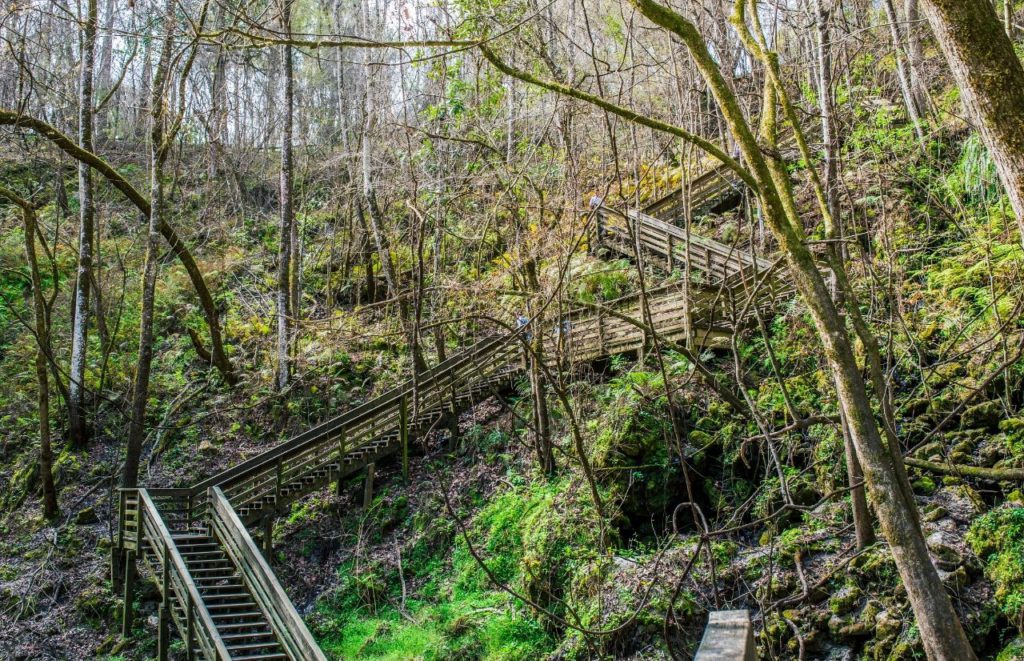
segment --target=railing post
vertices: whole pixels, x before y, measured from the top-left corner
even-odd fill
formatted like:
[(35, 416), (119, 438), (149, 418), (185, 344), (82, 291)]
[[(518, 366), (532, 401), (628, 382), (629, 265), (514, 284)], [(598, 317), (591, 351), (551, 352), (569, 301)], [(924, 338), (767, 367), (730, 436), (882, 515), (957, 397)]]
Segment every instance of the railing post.
[(341, 496), (342, 488), (342, 477), (344, 470), (344, 461), (346, 453), (346, 432), (344, 427), (341, 428), (339, 436), (338, 459), (338, 469), (336, 483), (336, 492), (338, 496)]
[(118, 526), (116, 543), (111, 551), (111, 579), (113, 588), (115, 592), (119, 592), (123, 586), (124, 550), (124, 531), (126, 500), (126, 494), (124, 490), (119, 490), (118, 513)]
[(138, 499), (136, 515), (136, 530), (135, 549), (127, 551), (125, 555), (124, 580), (124, 604), (122, 614), (122, 637), (127, 639), (130, 635), (133, 626), (134, 608), (134, 588), (136, 569), (136, 559), (138, 552), (142, 547), (145, 533), (144, 509), (141, 505), (141, 495)]
[(283, 484), (283, 459), (278, 457), (276, 464), (275, 495), (274, 509), (276, 509), (281, 500)]
[(449, 434), (449, 452), (455, 452), (458, 448), (459, 440), (458, 415), (457, 394), (453, 386), (450, 392), (450, 410), (447, 423)]
[[(133, 626), (134, 608), (134, 587), (136, 570), (135, 566), (137, 551), (133, 550), (126, 551), (126, 560), (124, 570), (124, 604), (122, 614), (122, 638), (129, 638)], [(141, 510), (140, 512), (140, 523), (141, 521)]]
[(366, 473), (364, 485), (363, 502), (363, 510), (368, 511), (372, 503), (373, 495), (373, 484), (375, 472), (375, 462), (370, 462), (366, 468)]
[(273, 531), (273, 526), (274, 518), (272, 514), (269, 514), (263, 517), (262, 522), (263, 531), (262, 534), (263, 550), (264, 556), (269, 563), (272, 555)]
[(673, 273), (675, 269), (675, 256), (674, 258), (675, 248), (674, 238), (671, 233), (667, 233), (667, 265), (669, 274)]
[(195, 625), (195, 605), (191, 593), (187, 596), (186, 607), (186, 634), (185, 638), (186, 648), (186, 658), (190, 661), (195, 658), (194, 642), (193, 644)]
[[(402, 469), (403, 479), (408, 481), (409, 475), (409, 430), (408, 407), (408, 395), (403, 395), (400, 400), (399, 417), (399, 431), (402, 455)], [(372, 482), (372, 469), (368, 474), (368, 483)]]
[(169, 649), (169, 633), (170, 595), (171, 588), (170, 581), (170, 563), (168, 546), (166, 540), (162, 546), (162, 602), (159, 607), (158, 612), (157, 655), (158, 661), (167, 661)]

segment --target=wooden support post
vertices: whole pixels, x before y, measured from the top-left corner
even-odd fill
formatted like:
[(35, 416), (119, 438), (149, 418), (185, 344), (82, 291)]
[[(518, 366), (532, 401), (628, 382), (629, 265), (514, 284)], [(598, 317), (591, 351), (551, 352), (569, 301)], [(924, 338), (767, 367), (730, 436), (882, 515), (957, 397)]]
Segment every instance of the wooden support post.
[(158, 608), (157, 654), (158, 661), (168, 661), (169, 655), (169, 617), (167, 605), (161, 604)]
[(675, 259), (674, 255), (675, 251), (674, 238), (671, 234), (667, 234), (667, 260), (668, 272), (671, 274), (675, 269)]
[(707, 626), (694, 661), (757, 661), (757, 655), (753, 637), (753, 629), (748, 611), (742, 610), (716, 611), (710, 613)]
[(162, 601), (158, 610), (157, 653), (158, 661), (168, 661), (169, 636), (169, 620), (171, 604), (170, 597), (171, 588), (170, 583), (170, 555), (168, 546), (165, 542), (162, 550), (161, 575)]
[(336, 488), (336, 492), (338, 496), (342, 495), (342, 480), (345, 465), (344, 461), (346, 454), (346, 441), (347, 437), (345, 429), (343, 428), (339, 432), (338, 465)]
[(126, 502), (126, 492), (123, 490), (118, 490), (118, 524), (116, 540), (111, 552), (111, 577), (113, 590), (115, 593), (121, 591), (123, 587), (123, 575), (125, 560), (124, 535)]
[(186, 612), (186, 633), (185, 637), (186, 651), (186, 658), (191, 661), (195, 658), (195, 647), (194, 643), (195, 629), (195, 606), (190, 594), (187, 599)]
[(366, 474), (364, 483), (363, 500), (363, 510), (367, 512), (372, 504), (373, 496), (373, 484), (375, 472), (375, 462), (370, 462), (366, 468)]
[(449, 413), (447, 417), (447, 424), (449, 435), (449, 452), (456, 452), (459, 444), (459, 417), (457, 395), (453, 386), (450, 395), (450, 400)]
[(275, 497), (274, 506), (276, 507), (280, 505), (282, 499), (283, 477), (283, 460), (279, 457), (276, 463), (275, 492)]
[[(402, 459), (402, 472), (404, 481), (408, 481), (409, 477), (409, 425), (408, 396), (406, 395), (400, 399), (399, 418), (399, 432), (401, 445)], [(368, 482), (372, 481), (372, 469), (369, 469), (369, 474)]]
[(126, 554), (126, 561), (124, 569), (124, 604), (122, 614), (122, 638), (128, 638), (132, 632), (134, 613), (134, 599), (136, 572), (136, 551), (130, 549)]
[(274, 519), (273, 514), (269, 514), (263, 517), (262, 522), (263, 531), (262, 534), (263, 550), (264, 556), (269, 563), (272, 557), (273, 531), (273, 527)]

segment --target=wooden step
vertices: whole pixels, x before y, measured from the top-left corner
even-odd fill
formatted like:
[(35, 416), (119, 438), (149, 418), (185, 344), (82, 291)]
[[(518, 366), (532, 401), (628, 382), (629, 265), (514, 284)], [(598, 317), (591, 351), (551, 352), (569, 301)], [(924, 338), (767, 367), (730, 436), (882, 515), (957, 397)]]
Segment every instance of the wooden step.
[(276, 644), (276, 637), (274, 633), (268, 629), (257, 632), (221, 634), (221, 638), (227, 643), (237, 640), (247, 640), (265, 638), (269, 638)]
[[(248, 611), (233, 613), (211, 613), (211, 617), (215, 622), (227, 620), (240, 620), (249, 619), (254, 620), (258, 618), (262, 621), (264, 617), (263, 612), (256, 610)], [(221, 627), (218, 624), (218, 629)]]

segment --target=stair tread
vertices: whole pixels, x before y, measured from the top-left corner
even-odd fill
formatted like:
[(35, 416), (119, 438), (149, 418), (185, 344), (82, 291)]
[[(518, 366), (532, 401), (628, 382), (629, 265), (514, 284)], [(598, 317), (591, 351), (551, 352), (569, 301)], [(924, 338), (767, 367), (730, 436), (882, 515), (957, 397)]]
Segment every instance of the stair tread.
[(276, 642), (276, 636), (271, 630), (267, 629), (268, 630), (257, 632), (223, 634), (221, 634), (221, 638), (226, 642), (233, 640), (243, 640), (268, 637), (274, 639)]

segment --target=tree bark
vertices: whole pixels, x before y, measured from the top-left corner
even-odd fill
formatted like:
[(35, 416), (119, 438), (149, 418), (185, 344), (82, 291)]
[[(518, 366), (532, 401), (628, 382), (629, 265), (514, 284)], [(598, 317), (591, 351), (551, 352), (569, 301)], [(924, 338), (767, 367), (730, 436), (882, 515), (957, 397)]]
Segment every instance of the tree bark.
[(961, 92), (967, 115), (973, 121), (992, 157), (1013, 209), (1024, 242), (1024, 69), (989, 0), (922, 0), (924, 11)]
[[(80, 211), (78, 260), (74, 295), (71, 356), (69, 370), (69, 398), (67, 403), (69, 418), (69, 439), (73, 447), (81, 449), (88, 444), (89, 432), (85, 408), (85, 377), (88, 348), (88, 332), (90, 305), (90, 285), (93, 279), (92, 271), (94, 228), (94, 211), (92, 170), (86, 163), (78, 161), (78, 191)], [(96, 0), (87, 0), (81, 43), (79, 78), (78, 140), (84, 150), (93, 152), (93, 85), (98, 13)]]
[(922, 75), (924, 55), (921, 40), (921, 31), (919, 5), (919, 0), (904, 0), (904, 11), (906, 22), (907, 53), (908, 67), (912, 95), (922, 115), (928, 116), (931, 105), (926, 87)]
[(55, 519), (59, 513), (56, 488), (53, 476), (53, 454), (50, 427), (49, 400), (49, 361), (52, 357), (47, 307), (42, 290), (42, 285), (35, 244), (37, 222), (33, 205), (10, 190), (0, 187), (0, 197), (6, 197), (21, 208), (23, 217), (24, 249), (30, 274), (34, 332), (37, 345), (37, 349), (34, 361), (38, 387), (37, 399), (38, 409), (40, 449), (39, 456), (39, 468), (42, 487), (42, 504), (43, 516), (49, 520)]
[[(833, 112), (834, 108), (832, 70), (832, 48), (829, 25), (830, 15), (822, 0), (815, 0), (816, 19), (818, 96), (822, 127), (822, 141), (824, 149), (824, 178), (823, 182), (826, 205), (833, 220), (831, 224), (832, 239), (842, 239), (842, 229), (838, 193), (838, 147)], [(858, 549), (865, 548), (874, 542), (874, 533), (864, 487), (862, 471), (848, 427), (844, 418), (842, 428), (853, 518)], [(834, 261), (841, 263), (844, 259), (841, 243), (833, 242), (828, 245)]]
[(904, 59), (903, 35), (892, 0), (881, 0), (889, 23), (890, 32), (893, 42), (894, 54), (898, 79), (909, 117), (919, 141), (924, 146), (924, 133), (920, 124), (921, 116), (921, 110), (918, 106), (912, 87), (910, 75)]
[(164, 129), (166, 87), (173, 45), (176, 0), (166, 0), (164, 13), (165, 35), (154, 78), (150, 106), (151, 123), (150, 180), (152, 207), (149, 219), (143, 275), (139, 342), (136, 373), (133, 387), (126, 456), (122, 484), (126, 489), (138, 486), (138, 475), (145, 430), (145, 423), (153, 355), (155, 288), (158, 266), (159, 229), (165, 209), (163, 167), (169, 149)]
[[(283, 114), (281, 144), (279, 245), (276, 302), (277, 330), (277, 363), (276, 388), (283, 391), (291, 382), (291, 351), (293, 328), (292, 316), (294, 303), (291, 288), (294, 229), (293, 194), (293, 117), (294, 85), (292, 48), (286, 44), (282, 49), (283, 82)], [(290, 30), (290, 20), (291, 0), (282, 0), (281, 21), (286, 35)]]

